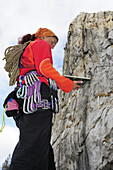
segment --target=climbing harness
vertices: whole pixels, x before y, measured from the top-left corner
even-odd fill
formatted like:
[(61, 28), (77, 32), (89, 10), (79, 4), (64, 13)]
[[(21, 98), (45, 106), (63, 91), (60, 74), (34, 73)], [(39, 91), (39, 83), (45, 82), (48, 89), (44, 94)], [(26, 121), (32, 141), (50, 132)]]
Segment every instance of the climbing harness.
[[(23, 113), (28, 114), (32, 113), (40, 109), (45, 109), (43, 110), (51, 109), (54, 113), (58, 113), (59, 111), (59, 106), (57, 92), (57, 86), (54, 80), (49, 79), (48, 81), (49, 85), (49, 90), (47, 99), (41, 96), (41, 82), (39, 78), (36, 76), (42, 76), (43, 78), (43, 75), (39, 75), (37, 72), (37, 71), (32, 70), (25, 75), (21, 75), (19, 76), (19, 80), (17, 84), (17, 87), (9, 94), (5, 100), (3, 105), (5, 109), (4, 112), (8, 117), (15, 116), (21, 116)], [(5, 118), (3, 114), (3, 121), (1, 130), (2, 128), (3, 130)], [(43, 98), (45, 99), (42, 99)]]
[(23, 76), (22, 74), (19, 78), (18, 89), (16, 94), (17, 96), (17, 98), (19, 98), (23, 99), (23, 112), (26, 114), (32, 113), (36, 111), (38, 109), (50, 109), (51, 107), (50, 108), (50, 103), (47, 99), (43, 99), (42, 101), (41, 96), (40, 90), (41, 84), (41, 82), (39, 78), (36, 76), (40, 76), (36, 71), (33, 71), (29, 72), (25, 75)]

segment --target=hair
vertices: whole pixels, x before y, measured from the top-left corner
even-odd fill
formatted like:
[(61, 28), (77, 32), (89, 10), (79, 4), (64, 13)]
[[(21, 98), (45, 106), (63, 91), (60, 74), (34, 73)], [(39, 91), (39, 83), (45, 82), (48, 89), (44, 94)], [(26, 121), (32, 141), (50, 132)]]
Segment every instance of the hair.
[[(18, 39), (18, 44), (24, 44), (26, 42), (31, 41), (29, 40), (33, 41), (38, 37), (35, 37), (35, 34), (27, 34), (22, 37)], [(57, 39), (57, 43), (58, 41), (59, 40), (57, 36), (51, 36)], [(44, 37), (39, 37), (42, 39), (44, 39)]]
[(35, 34), (27, 34), (22, 37), (18, 39), (18, 44), (24, 44), (26, 42), (31, 41), (29, 40), (34, 41), (36, 39), (35, 36)]

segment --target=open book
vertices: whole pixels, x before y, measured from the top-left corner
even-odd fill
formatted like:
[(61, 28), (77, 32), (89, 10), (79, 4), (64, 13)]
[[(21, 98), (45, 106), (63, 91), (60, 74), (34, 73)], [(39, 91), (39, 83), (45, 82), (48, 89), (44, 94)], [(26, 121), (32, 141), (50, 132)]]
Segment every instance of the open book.
[(70, 79), (71, 80), (76, 81), (80, 81), (84, 82), (80, 84), (78, 82), (78, 86), (79, 85), (82, 87), (85, 87), (83, 86), (87, 83), (85, 82), (89, 82), (91, 79), (88, 77), (82, 77), (76, 76), (64, 75), (65, 77)]

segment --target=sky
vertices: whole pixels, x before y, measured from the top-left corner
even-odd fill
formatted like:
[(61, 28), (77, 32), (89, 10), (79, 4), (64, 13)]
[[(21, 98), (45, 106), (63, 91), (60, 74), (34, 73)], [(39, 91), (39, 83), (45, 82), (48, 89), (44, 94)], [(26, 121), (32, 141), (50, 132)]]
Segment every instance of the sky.
[[(8, 73), (4, 69), (5, 61), (2, 60), (4, 56), (4, 50), (9, 46), (17, 44), (18, 38), (28, 33), (32, 34), (36, 32), (40, 27), (45, 28), (49, 28), (59, 37), (59, 41), (55, 48), (52, 52), (53, 56), (54, 67), (62, 74), (62, 70), (64, 54), (64, 49), (67, 39), (67, 35), (70, 24), (76, 16), (83, 12), (91, 13), (103, 11), (113, 11), (113, 0), (40, 0), (42, 1), (36, 0), (29, 1), (27, 0), (0, 0), (0, 127), (1, 127), (3, 111), (3, 102), (8, 93), (12, 91), (15, 86), (11, 87), (8, 86), (9, 82)], [(5, 121), (6, 125), (2, 132), (0, 135), (0, 167), (9, 154), (12, 154), (14, 148), (18, 140), (19, 132), (15, 125), (15, 123), (12, 118), (7, 118), (7, 116)]]

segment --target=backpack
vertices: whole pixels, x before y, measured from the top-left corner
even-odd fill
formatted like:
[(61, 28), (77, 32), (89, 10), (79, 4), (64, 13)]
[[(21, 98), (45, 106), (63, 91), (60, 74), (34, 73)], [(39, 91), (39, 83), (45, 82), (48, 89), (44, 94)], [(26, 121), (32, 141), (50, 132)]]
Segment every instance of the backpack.
[(8, 47), (5, 51), (4, 53), (5, 57), (4, 56), (3, 61), (5, 58), (6, 62), (4, 69), (9, 73), (8, 75), (10, 79), (9, 84), (10, 86), (14, 85), (18, 77), (20, 72), (19, 68), (19, 64), (20, 58), (23, 53), (25, 49), (29, 44), (31, 41), (27, 41), (29, 42), (26, 42), (23, 44), (16, 45)]

